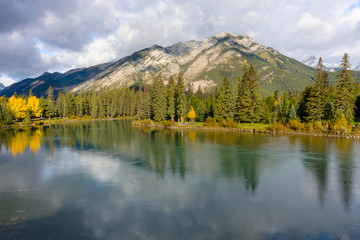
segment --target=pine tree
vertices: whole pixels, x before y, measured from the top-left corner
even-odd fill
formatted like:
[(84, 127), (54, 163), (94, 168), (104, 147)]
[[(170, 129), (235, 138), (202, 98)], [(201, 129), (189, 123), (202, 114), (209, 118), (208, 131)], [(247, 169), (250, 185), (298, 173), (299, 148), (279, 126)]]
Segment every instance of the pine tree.
[(348, 121), (353, 121), (354, 116), (355, 100), (355, 96), (352, 87), (352, 73), (348, 55), (349, 54), (345, 53), (342, 59), (340, 66), (340, 70), (337, 76), (336, 100), (335, 106), (338, 117), (343, 113)]
[(47, 109), (46, 114), (49, 118), (49, 121), (53, 115), (54, 117), (55, 112), (55, 108), (54, 95), (51, 85), (48, 89), (48, 95), (46, 100), (47, 102)]
[(150, 119), (151, 115), (151, 107), (152, 103), (151, 94), (149, 87), (146, 83), (144, 87), (143, 102), (142, 111), (142, 115), (144, 119)]
[(186, 104), (187, 106), (186, 97), (184, 91), (185, 90), (184, 85), (183, 74), (181, 73), (179, 73), (175, 92), (175, 100), (176, 106), (175, 104), (176, 112), (176, 116), (179, 122), (180, 120), (182, 124), (184, 122), (183, 119), (186, 113)]
[(243, 71), (243, 75), (241, 79), (241, 83), (238, 91), (239, 91), (237, 98), (237, 108), (238, 118), (239, 122), (250, 122), (252, 113), (251, 111), (252, 109), (252, 104), (250, 86), (250, 76), (249, 69), (247, 64), (244, 64)]
[(166, 93), (164, 84), (161, 78), (161, 76), (156, 76), (153, 84), (152, 95), (152, 103), (153, 115), (153, 119), (157, 122), (165, 120), (167, 112), (166, 101)]
[(255, 70), (252, 64), (251, 64), (249, 68), (249, 74), (248, 72), (249, 82), (249, 87), (251, 103), (250, 112), (250, 121), (253, 122), (259, 122), (261, 118), (260, 107), (260, 103), (258, 94), (259, 86), (259, 79)]
[(233, 106), (232, 92), (231, 89), (230, 84), (227, 78), (225, 77), (219, 90), (215, 105), (215, 110), (214, 114), (216, 119), (219, 120), (230, 118), (233, 118), (234, 113)]
[(309, 97), (306, 104), (306, 109), (307, 115), (306, 120), (311, 121), (318, 121), (324, 119), (325, 110), (326, 90), (328, 80), (327, 79), (327, 74), (324, 69), (322, 60), (320, 57), (315, 70), (314, 84), (311, 87), (310, 94), (309, 92)]
[(288, 116), (288, 120), (295, 120), (297, 118), (296, 109), (294, 104), (291, 104), (289, 109)]
[(175, 81), (173, 77), (171, 76), (168, 83), (167, 88), (167, 113), (171, 121), (174, 121), (175, 115), (175, 89), (176, 91)]
[(98, 113), (99, 109), (98, 104), (98, 99), (97, 94), (95, 90), (96, 89), (94, 89), (91, 96), (91, 117), (96, 118), (98, 117)]

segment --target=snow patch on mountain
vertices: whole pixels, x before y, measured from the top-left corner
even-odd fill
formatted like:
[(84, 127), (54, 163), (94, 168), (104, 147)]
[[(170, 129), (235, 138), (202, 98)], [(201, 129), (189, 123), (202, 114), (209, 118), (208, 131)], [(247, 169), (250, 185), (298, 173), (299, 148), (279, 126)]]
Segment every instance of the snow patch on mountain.
[[(315, 68), (318, 62), (319, 58), (318, 58), (314, 56), (311, 56), (306, 59), (302, 61), (302, 63), (313, 68)], [(326, 71), (333, 72), (338, 70), (340, 64), (332, 63), (323, 62), (324, 68)]]

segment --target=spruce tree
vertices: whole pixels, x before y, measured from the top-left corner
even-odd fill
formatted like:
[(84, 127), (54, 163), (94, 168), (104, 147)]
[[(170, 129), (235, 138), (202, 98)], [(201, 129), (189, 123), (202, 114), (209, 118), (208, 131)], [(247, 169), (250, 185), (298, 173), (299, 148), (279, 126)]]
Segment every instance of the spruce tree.
[(186, 104), (187, 106), (186, 97), (184, 92), (185, 88), (184, 85), (183, 74), (179, 72), (178, 76), (175, 93), (175, 101), (176, 105), (175, 106), (176, 112), (176, 116), (179, 122), (183, 123), (184, 121), (184, 119), (183, 119), (186, 114)]
[(151, 115), (151, 107), (152, 103), (151, 94), (149, 87), (149, 85), (145, 84), (144, 88), (143, 101), (142, 112), (143, 110), (143, 118), (146, 119), (150, 119)]
[(225, 77), (219, 90), (215, 105), (215, 110), (214, 114), (216, 119), (219, 120), (230, 118), (233, 118), (234, 114), (233, 96), (232, 93), (230, 85), (229, 80)]
[(320, 57), (315, 70), (314, 83), (311, 88), (310, 90), (309, 97), (306, 103), (306, 107), (307, 115), (306, 120), (311, 121), (318, 121), (324, 119), (325, 110), (326, 92), (327, 82), (328, 82), (327, 78), (327, 74), (324, 69), (322, 60)]
[(54, 117), (55, 111), (54, 95), (51, 85), (48, 89), (48, 95), (46, 100), (47, 102), (47, 110), (46, 114), (49, 118), (49, 121), (53, 115)]
[(175, 92), (176, 88), (174, 78), (171, 76), (168, 82), (167, 89), (167, 113), (171, 121), (174, 121), (175, 115)]
[(352, 73), (348, 55), (349, 54), (345, 53), (342, 59), (340, 66), (340, 70), (337, 76), (336, 99), (335, 106), (338, 117), (343, 113), (348, 121), (353, 121), (354, 116), (355, 100), (355, 96), (352, 87)]
[(291, 104), (289, 110), (288, 116), (288, 120), (295, 120), (297, 118), (296, 109), (294, 104)]
[(166, 115), (167, 113), (166, 100), (166, 96), (165, 87), (163, 82), (161, 78), (161, 76), (156, 76), (153, 84), (152, 95), (152, 103), (153, 115), (153, 119), (157, 122), (165, 120)]
[(252, 113), (251, 112), (252, 108), (252, 104), (250, 86), (250, 82), (249, 69), (247, 64), (244, 64), (243, 69), (243, 75), (241, 79), (241, 83), (238, 91), (239, 91), (237, 98), (237, 108), (238, 118), (239, 122), (250, 122)]
[(94, 88), (91, 95), (91, 117), (96, 118), (98, 117), (98, 113), (99, 109), (98, 104), (98, 99), (97, 94)]
[(261, 118), (259, 95), (258, 96), (259, 84), (259, 79), (255, 70), (252, 64), (251, 64), (249, 68), (248, 79), (249, 77), (249, 89), (251, 102), (250, 113), (250, 121), (253, 122), (259, 122)]

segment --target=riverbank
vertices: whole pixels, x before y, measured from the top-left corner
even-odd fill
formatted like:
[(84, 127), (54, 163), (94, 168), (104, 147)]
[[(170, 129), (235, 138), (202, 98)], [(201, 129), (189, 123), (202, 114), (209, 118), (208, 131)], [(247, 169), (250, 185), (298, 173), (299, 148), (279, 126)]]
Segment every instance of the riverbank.
[(29, 122), (17, 122), (10, 125), (0, 126), (0, 130), (13, 129), (27, 127), (33, 127), (47, 125), (51, 125), (69, 123), (73, 122), (92, 121), (113, 120), (131, 120), (135, 118), (133, 117), (127, 117), (107, 118), (93, 118), (86, 116), (86, 117), (66, 118), (53, 118), (49, 120), (50, 119), (40, 119)]
[(341, 138), (345, 138), (360, 139), (360, 133), (356, 133), (336, 134), (316, 132), (296, 131), (292, 129), (288, 129), (278, 124), (249, 123), (228, 123), (228, 125), (225, 123), (213, 123), (211, 124), (204, 122), (185, 123), (183, 124), (175, 122), (172, 123), (168, 121), (160, 122), (156, 122), (149, 120), (137, 120), (132, 122), (133, 126), (158, 129), (184, 129), (188, 130), (192, 129), (197, 130), (222, 131), (250, 132), (257, 133), (276, 135), (288, 135), (311, 136), (330, 137)]

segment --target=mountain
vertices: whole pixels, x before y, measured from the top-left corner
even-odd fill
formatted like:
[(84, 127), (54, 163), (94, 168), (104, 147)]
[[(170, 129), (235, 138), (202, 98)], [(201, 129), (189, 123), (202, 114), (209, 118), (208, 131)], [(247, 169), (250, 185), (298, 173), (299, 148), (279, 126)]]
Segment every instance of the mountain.
[(271, 48), (263, 46), (248, 36), (238, 36), (228, 33), (223, 33), (208, 38), (203, 41), (190, 41), (183, 43), (180, 42), (168, 47), (163, 47), (156, 45), (137, 52), (116, 62), (104, 71), (98, 74), (91, 79), (79, 85), (73, 89), (74, 92), (85, 91), (106, 87), (135, 86), (147, 82), (151, 82), (155, 74), (160, 73), (164, 79), (168, 79), (172, 75), (183, 72), (185, 81), (187, 85), (191, 83), (192, 88), (196, 91), (199, 87), (205, 89), (213, 87), (219, 84), (225, 76), (234, 79), (242, 74), (242, 65), (245, 60), (250, 64), (253, 64), (258, 73), (261, 83), (261, 89), (262, 93), (270, 93), (276, 90), (299, 90), (311, 83), (311, 78), (313, 74), (313, 69), (301, 63), (296, 60), (285, 56)]
[[(280, 53), (272, 48), (264, 46), (247, 36), (239, 36), (229, 33), (221, 33), (215, 36), (208, 37), (203, 41), (194, 41), (180, 42), (167, 47), (155, 45), (132, 54), (112, 63), (107, 63), (87, 68), (71, 70), (65, 73), (45, 73), (38, 78), (26, 79), (10, 86), (1, 91), (0, 95), (11, 96), (15, 91), (19, 94), (28, 93), (31, 88), (36, 96), (46, 95), (46, 91), (50, 85), (56, 90), (70, 90), (74, 92), (97, 90), (104, 87), (114, 88), (121, 87), (138, 87), (145, 83), (151, 83), (155, 75), (160, 73), (165, 82), (170, 76), (183, 72), (186, 85), (191, 87), (195, 92), (198, 88), (205, 89), (211, 89), (220, 84), (224, 77), (234, 79), (242, 75), (242, 69), (244, 61), (254, 65), (260, 80), (260, 92), (265, 96), (277, 90), (282, 91), (291, 91), (300, 90), (311, 84), (314, 72), (313, 68)], [(335, 73), (328, 74), (331, 82), (335, 80)], [(353, 79), (360, 80), (360, 73), (356, 72)]]
[(40, 76), (36, 78), (28, 78), (21, 81), (13, 84), (0, 91), (0, 96), (4, 95), (8, 97), (12, 96), (15, 92), (19, 95), (24, 94), (28, 94), (31, 88), (34, 95), (39, 97), (47, 95), (47, 90), (51, 85), (55, 93), (59, 90), (65, 91), (73, 89), (77, 85), (82, 82), (89, 80), (97, 74), (101, 72), (108, 67), (114, 63), (106, 63), (87, 68), (83, 68), (70, 70), (65, 73), (60, 73), (56, 72), (52, 73), (45, 72)]
[(356, 71), (360, 71), (360, 63), (352, 70)]
[[(302, 61), (302, 63), (313, 68), (315, 68), (318, 62), (319, 58), (318, 58), (314, 56), (310, 56), (310, 57)], [(329, 63), (323, 62), (324, 68), (327, 71), (331, 72), (338, 71), (339, 69), (339, 64), (333, 63)]]
[(5, 87), (2, 82), (1, 84), (0, 82), (0, 91), (4, 89)]

